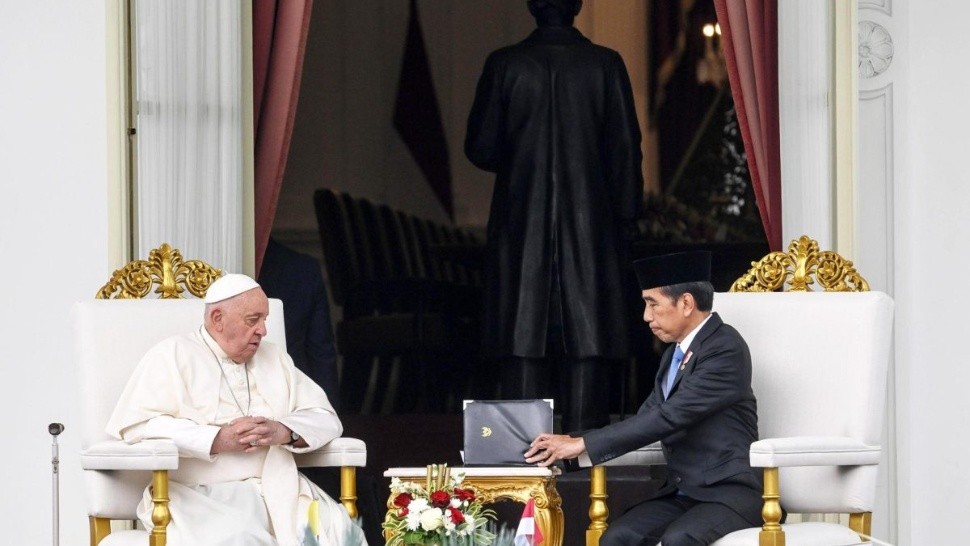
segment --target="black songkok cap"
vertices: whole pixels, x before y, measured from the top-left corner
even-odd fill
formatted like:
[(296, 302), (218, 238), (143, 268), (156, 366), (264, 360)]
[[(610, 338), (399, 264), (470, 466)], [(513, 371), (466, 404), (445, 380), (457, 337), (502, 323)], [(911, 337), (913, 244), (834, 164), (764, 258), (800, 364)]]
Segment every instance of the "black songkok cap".
[(707, 251), (689, 251), (635, 260), (633, 264), (641, 290), (647, 290), (655, 288), (690, 282), (710, 281), (711, 275), (711, 253)]

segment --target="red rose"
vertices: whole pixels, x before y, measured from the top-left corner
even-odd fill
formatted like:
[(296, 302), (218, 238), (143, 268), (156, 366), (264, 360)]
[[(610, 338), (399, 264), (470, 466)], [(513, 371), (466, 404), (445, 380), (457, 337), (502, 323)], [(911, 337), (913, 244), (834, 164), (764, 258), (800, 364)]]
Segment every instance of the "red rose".
[(413, 499), (412, 495), (408, 493), (402, 493), (397, 495), (394, 499), (393, 504), (400, 507), (407, 507)]
[(456, 525), (460, 524), (464, 522), (464, 517), (461, 511), (456, 508), (450, 507), (447, 509), (450, 513), (452, 523)]
[(434, 492), (430, 496), (431, 504), (438, 508), (443, 508), (449, 504), (451, 499), (450, 495), (444, 491), (439, 490)]
[(402, 518), (408, 515), (409, 511), (407, 507), (404, 507), (400, 509), (398, 513), (398, 517), (402, 517)]
[(474, 491), (466, 489), (456, 488), (454, 491), (457, 498), (461, 501), (475, 501), (475, 495)]

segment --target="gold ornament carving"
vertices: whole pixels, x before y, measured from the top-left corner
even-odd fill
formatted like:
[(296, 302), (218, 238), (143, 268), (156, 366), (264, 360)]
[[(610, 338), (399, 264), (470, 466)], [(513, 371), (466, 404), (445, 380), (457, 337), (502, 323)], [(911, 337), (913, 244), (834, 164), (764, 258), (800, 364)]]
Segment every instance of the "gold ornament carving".
[[(536, 524), (543, 530), (545, 537), (544, 544), (551, 546), (562, 546), (564, 525), (562, 509), (562, 500), (556, 488), (556, 480), (554, 476), (521, 476), (509, 475), (487, 476), (473, 476), (465, 475), (462, 484), (463, 488), (473, 490), (478, 500), (486, 504), (502, 501), (527, 502), (530, 498), (534, 500)], [(430, 485), (426, 472), (422, 475), (400, 476), (400, 479), (420, 484), (426, 487)], [(394, 495), (393, 490), (387, 500), (387, 508), (394, 508)], [(385, 538), (390, 539), (389, 531), (385, 529)]]
[(805, 235), (789, 243), (788, 252), (772, 252), (757, 262), (752, 262), (752, 267), (732, 284), (730, 292), (770, 292), (783, 290), (786, 283), (790, 292), (805, 292), (812, 291), (810, 285), (817, 283), (825, 292), (862, 292), (869, 291), (869, 284), (858, 272), (851, 261), (832, 251), (819, 251), (819, 243)]
[(164, 243), (159, 248), (151, 250), (147, 260), (134, 260), (112, 274), (111, 278), (98, 292), (96, 299), (142, 299), (148, 295), (153, 286), (157, 285), (154, 291), (160, 299), (180, 299), (186, 289), (193, 295), (202, 299), (211, 285), (223, 272), (199, 260), (184, 261), (180, 251), (171, 247), (168, 243)]

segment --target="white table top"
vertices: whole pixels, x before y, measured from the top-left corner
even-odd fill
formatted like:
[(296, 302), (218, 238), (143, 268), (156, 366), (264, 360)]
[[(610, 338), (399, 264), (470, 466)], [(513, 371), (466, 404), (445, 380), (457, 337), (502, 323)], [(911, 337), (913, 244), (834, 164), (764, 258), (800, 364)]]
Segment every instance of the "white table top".
[[(561, 475), (561, 469), (557, 467), (550, 468), (534, 466), (479, 467), (449, 467), (453, 474), (462, 473), (467, 477), (549, 477)], [(427, 476), (427, 467), (397, 467), (388, 469), (383, 473), (384, 477), (412, 478)]]

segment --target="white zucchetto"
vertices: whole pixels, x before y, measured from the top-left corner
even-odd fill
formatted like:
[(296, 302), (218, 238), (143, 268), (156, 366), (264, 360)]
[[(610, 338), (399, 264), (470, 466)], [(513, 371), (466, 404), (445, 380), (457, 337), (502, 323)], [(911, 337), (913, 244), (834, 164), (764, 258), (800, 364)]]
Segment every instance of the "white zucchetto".
[(258, 283), (247, 275), (241, 274), (227, 274), (214, 281), (210, 286), (203, 301), (207, 304), (219, 302), (230, 298), (252, 289), (261, 287)]

